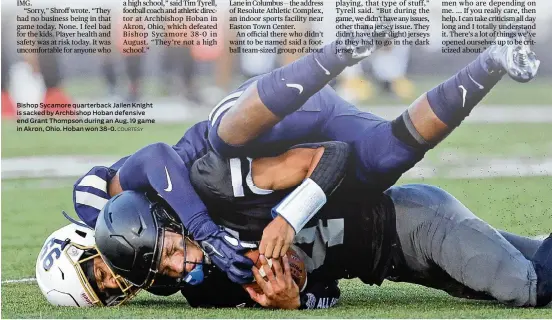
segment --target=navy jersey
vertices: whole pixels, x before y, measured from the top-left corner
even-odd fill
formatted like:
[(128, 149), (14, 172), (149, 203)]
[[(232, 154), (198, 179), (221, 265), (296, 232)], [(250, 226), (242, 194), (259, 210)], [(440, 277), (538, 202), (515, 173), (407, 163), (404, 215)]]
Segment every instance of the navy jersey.
[[(298, 253), (304, 262), (308, 272), (324, 279), (337, 279), (358, 277), (368, 284), (381, 284), (390, 268), (393, 249), (397, 244), (394, 207), (390, 199), (382, 193), (369, 195), (361, 188), (353, 188), (354, 184), (344, 182), (332, 195), (324, 206), (317, 214), (295, 237), (294, 244), (301, 249)], [(251, 158), (236, 158), (224, 159), (211, 151), (193, 164), (190, 173), (192, 184), (200, 196), (207, 204), (210, 215), (216, 223), (225, 227), (231, 233), (243, 241), (257, 241), (261, 239), (263, 230), (272, 219), (271, 208), (278, 204), (291, 190), (274, 191), (261, 189), (254, 185), (251, 170)]]

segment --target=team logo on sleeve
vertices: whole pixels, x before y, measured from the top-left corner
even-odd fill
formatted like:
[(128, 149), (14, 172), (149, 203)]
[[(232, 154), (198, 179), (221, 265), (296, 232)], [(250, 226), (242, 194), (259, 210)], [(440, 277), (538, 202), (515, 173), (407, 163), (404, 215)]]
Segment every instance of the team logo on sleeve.
[(169, 192), (173, 191), (172, 190), (172, 182), (166, 166), (165, 165), (165, 169), (167, 181), (168, 185), (167, 188), (164, 189), (164, 191)]

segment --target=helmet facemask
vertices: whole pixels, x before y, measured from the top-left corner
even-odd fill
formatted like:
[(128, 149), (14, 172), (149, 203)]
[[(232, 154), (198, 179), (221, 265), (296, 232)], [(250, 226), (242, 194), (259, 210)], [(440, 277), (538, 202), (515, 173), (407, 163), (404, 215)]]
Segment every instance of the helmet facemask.
[(118, 288), (104, 288), (102, 291), (98, 286), (94, 269), (95, 258), (99, 257), (103, 261), (96, 247), (88, 247), (85, 252), (75, 266), (80, 277), (88, 282), (91, 289), (94, 294), (95, 304), (103, 306), (116, 306), (120, 305), (136, 296), (141, 289), (133, 285), (120, 276), (115, 274), (106, 264), (107, 271), (108, 269), (111, 276), (117, 284)]
[(105, 289), (102, 291), (99, 289), (94, 271), (94, 259), (97, 257), (101, 257), (96, 247), (84, 247), (74, 243), (70, 243), (64, 253), (70, 256), (72, 251), (79, 250), (85, 251), (77, 261), (72, 260), (74, 268), (75, 268), (83, 285), (89, 296), (93, 298), (92, 304), (99, 306), (108, 306), (108, 307), (120, 305), (136, 296), (141, 289), (133, 285), (121, 277), (117, 275), (106, 265), (106, 267), (117, 284), (118, 288), (116, 289)]
[[(159, 201), (152, 201), (150, 198), (150, 211), (154, 217), (154, 221), (157, 232), (157, 240), (152, 254), (153, 258), (151, 262), (151, 267), (148, 272), (146, 279), (143, 284), (142, 288), (156, 287), (179, 288), (185, 285), (196, 285), (202, 282), (204, 277), (203, 266), (204, 262), (187, 261), (187, 256), (188, 242), (195, 243), (189, 236), (182, 224), (172, 211), (167, 210), (168, 207), (161, 198)], [(178, 278), (171, 278), (161, 273), (160, 268), (163, 250), (165, 243), (165, 236), (167, 231), (182, 235), (181, 241), (181, 245), (183, 249), (183, 270), (182, 275)], [(195, 265), (191, 272), (186, 272), (186, 264), (191, 264)]]

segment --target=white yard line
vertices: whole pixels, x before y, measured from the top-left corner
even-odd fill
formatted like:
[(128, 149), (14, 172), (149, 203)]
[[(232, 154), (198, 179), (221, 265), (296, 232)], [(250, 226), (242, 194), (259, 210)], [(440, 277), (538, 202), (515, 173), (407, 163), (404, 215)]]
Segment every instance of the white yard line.
[(23, 283), (36, 282), (36, 278), (22, 278), (24, 279), (19, 279), (5, 280), (1, 282), (2, 284), (19, 283)]
[(529, 177), (552, 176), (552, 158), (543, 158), (539, 160), (529, 160), (511, 157), (505, 158), (493, 158), (483, 161), (471, 161), (467, 158), (463, 164), (452, 164), (449, 162), (445, 162), (428, 164), (428, 161), (423, 161), (407, 172), (404, 176), (411, 179), (432, 178), (436, 177), (454, 179), (471, 179), (482, 178), (505, 177)]

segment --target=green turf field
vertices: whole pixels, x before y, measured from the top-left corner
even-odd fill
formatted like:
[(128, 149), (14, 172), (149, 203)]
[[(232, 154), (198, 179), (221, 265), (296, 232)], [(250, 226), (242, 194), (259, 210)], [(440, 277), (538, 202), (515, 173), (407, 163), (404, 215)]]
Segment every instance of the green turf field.
[[(341, 281), (342, 298), (337, 306), (328, 310), (292, 312), (260, 310), (212, 310), (190, 309), (183, 298), (178, 294), (167, 298), (154, 296), (144, 293), (127, 305), (109, 309), (90, 309), (60, 308), (49, 306), (38, 290), (36, 282), (2, 284), (2, 317), (7, 318), (261, 318), (449, 318), (552, 318), (552, 310), (509, 308), (493, 302), (472, 301), (453, 298), (441, 292), (412, 285), (387, 283), (380, 287), (368, 287), (355, 280)], [(47, 235), (67, 222), (60, 213), (63, 209), (72, 213), (71, 187), (73, 179), (20, 179), (2, 181), (2, 281), (34, 277), (35, 259)], [(420, 182), (438, 185), (453, 194), (478, 215), (496, 227), (529, 236), (549, 233), (552, 229), (552, 196), (552, 177), (518, 177), (485, 179), (450, 179), (400, 180), (401, 183)], [(77, 133), (73, 134), (45, 133), (16, 133), (13, 124), (4, 123), (2, 130), (2, 158), (37, 155), (125, 155), (150, 142), (161, 141), (174, 144), (185, 130), (187, 125), (155, 125), (142, 132), (110, 133), (97, 140), (102, 133)], [(461, 155), (466, 162), (483, 157), (515, 157), (546, 158), (552, 156), (552, 146), (549, 138), (552, 134), (552, 126), (548, 124), (515, 124), (477, 125), (467, 124), (458, 129), (448, 140), (427, 155), (433, 161), (447, 161), (446, 154)]]
[[(60, 308), (49, 306), (40, 293), (35, 283), (2, 284), (2, 317), (9, 318), (46, 317), (51, 318), (145, 318), (149, 317), (158, 318), (234, 318), (252, 317), (261, 318), (305, 317), (356, 318), (372, 317), (417, 318), (455, 318), (459, 317), (478, 318), (552, 318), (552, 310), (514, 309), (494, 303), (463, 300), (449, 297), (444, 293), (412, 285), (396, 284), (387, 284), (380, 288), (365, 286), (357, 280), (341, 282), (343, 297), (338, 306), (329, 310), (310, 312), (276, 312), (256, 310), (198, 310), (190, 309), (183, 298), (177, 294), (169, 298), (157, 297), (144, 293), (127, 305), (112, 309), (90, 309)], [(53, 230), (66, 223), (60, 212), (71, 208), (71, 181), (61, 180), (58, 185), (44, 190), (44, 183), (34, 183), (27, 181), (6, 182), (2, 194), (3, 200), (2, 207), (2, 280), (33, 277), (35, 259), (46, 236)], [(441, 186), (455, 195), (481, 217), (497, 227), (527, 235), (543, 234), (552, 229), (552, 198), (548, 196), (552, 185), (552, 178), (547, 178), (464, 180), (429, 180), (424, 182)]]

